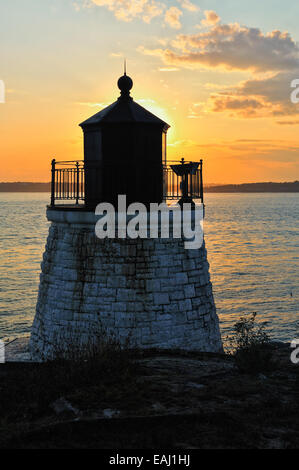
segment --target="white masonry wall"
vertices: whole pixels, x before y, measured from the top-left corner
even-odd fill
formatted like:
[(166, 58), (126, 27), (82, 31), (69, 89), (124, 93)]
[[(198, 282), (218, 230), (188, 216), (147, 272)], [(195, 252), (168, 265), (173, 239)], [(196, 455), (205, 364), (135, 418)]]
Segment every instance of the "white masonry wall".
[(205, 246), (197, 250), (186, 250), (182, 240), (174, 239), (100, 240), (95, 235), (94, 214), (57, 211), (48, 211), (48, 219), (52, 221), (43, 262), (35, 320), (33, 324), (30, 345), (32, 358), (38, 360), (50, 359), (62, 346), (74, 341), (82, 343), (93, 341), (99, 332), (107, 331), (124, 343), (129, 342), (130, 347), (151, 348), (177, 348), (215, 352), (221, 351), (222, 345), (209, 274), (209, 268)]

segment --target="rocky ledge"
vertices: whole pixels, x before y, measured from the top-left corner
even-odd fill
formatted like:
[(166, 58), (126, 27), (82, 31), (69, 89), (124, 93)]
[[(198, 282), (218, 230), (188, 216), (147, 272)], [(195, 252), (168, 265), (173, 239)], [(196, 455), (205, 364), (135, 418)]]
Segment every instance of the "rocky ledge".
[(253, 375), (238, 372), (232, 357), (218, 354), (166, 351), (135, 352), (134, 358), (116, 360), (76, 372), (73, 365), (57, 364), (8, 363), (0, 366), (1, 385), (0, 390), (0, 448), (69, 448), (126, 449), (186, 449), (247, 448), (286, 449), (299, 447), (298, 404), (299, 367), (290, 362), (290, 347), (281, 344), (273, 346), (275, 368), (269, 373)]

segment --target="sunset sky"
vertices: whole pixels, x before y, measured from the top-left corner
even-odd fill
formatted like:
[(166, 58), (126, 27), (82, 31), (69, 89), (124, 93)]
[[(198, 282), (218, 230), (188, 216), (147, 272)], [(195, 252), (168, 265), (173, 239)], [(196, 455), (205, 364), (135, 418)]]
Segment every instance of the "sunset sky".
[(294, 0), (128, 0), (0, 0), (0, 78), (6, 85), (6, 103), (0, 105), (0, 181), (50, 181), (50, 159), (73, 160), (83, 158), (82, 132), (78, 124), (115, 100), (119, 95), (116, 83), (123, 70), (123, 57), (128, 59), (128, 74), (135, 80), (132, 95), (136, 101), (169, 123), (168, 158), (205, 159), (205, 180), (209, 183), (235, 183), (265, 181), (292, 181), (299, 178), (299, 106), (290, 102), (291, 81), (299, 77), (299, 3)]

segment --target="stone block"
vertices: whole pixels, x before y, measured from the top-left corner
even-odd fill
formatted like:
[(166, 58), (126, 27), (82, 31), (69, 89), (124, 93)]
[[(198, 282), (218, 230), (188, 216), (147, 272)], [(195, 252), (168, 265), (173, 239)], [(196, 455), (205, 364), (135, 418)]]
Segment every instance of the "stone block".
[(195, 297), (196, 293), (195, 295), (195, 290), (193, 285), (184, 285), (184, 293), (186, 298), (191, 298)]
[(159, 280), (147, 280), (146, 283), (146, 288), (147, 292), (159, 292), (161, 289), (161, 281)]
[(186, 312), (192, 310), (192, 304), (190, 299), (185, 299), (187, 300), (180, 301), (178, 302), (179, 306), (179, 310), (183, 312)]
[(188, 284), (188, 278), (187, 273), (176, 273), (175, 278), (178, 285), (181, 285)]
[(117, 294), (116, 297), (117, 301), (126, 302), (130, 301), (134, 301), (136, 297), (136, 292), (135, 292), (132, 290), (120, 288), (120, 289), (117, 290)]
[(154, 304), (157, 305), (166, 305), (170, 303), (169, 295), (164, 293), (158, 293), (154, 294)]
[(183, 291), (184, 290), (178, 290), (178, 289), (173, 292), (170, 293), (170, 297), (171, 301), (176, 301), (183, 300), (185, 299), (185, 295)]

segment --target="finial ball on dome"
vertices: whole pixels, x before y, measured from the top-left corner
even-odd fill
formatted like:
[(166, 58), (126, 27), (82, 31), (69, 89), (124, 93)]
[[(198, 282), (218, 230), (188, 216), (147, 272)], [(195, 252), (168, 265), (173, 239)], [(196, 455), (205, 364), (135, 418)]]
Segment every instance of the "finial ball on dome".
[(122, 94), (129, 94), (130, 91), (133, 87), (133, 81), (130, 77), (125, 74), (118, 80), (118, 88), (121, 90)]

